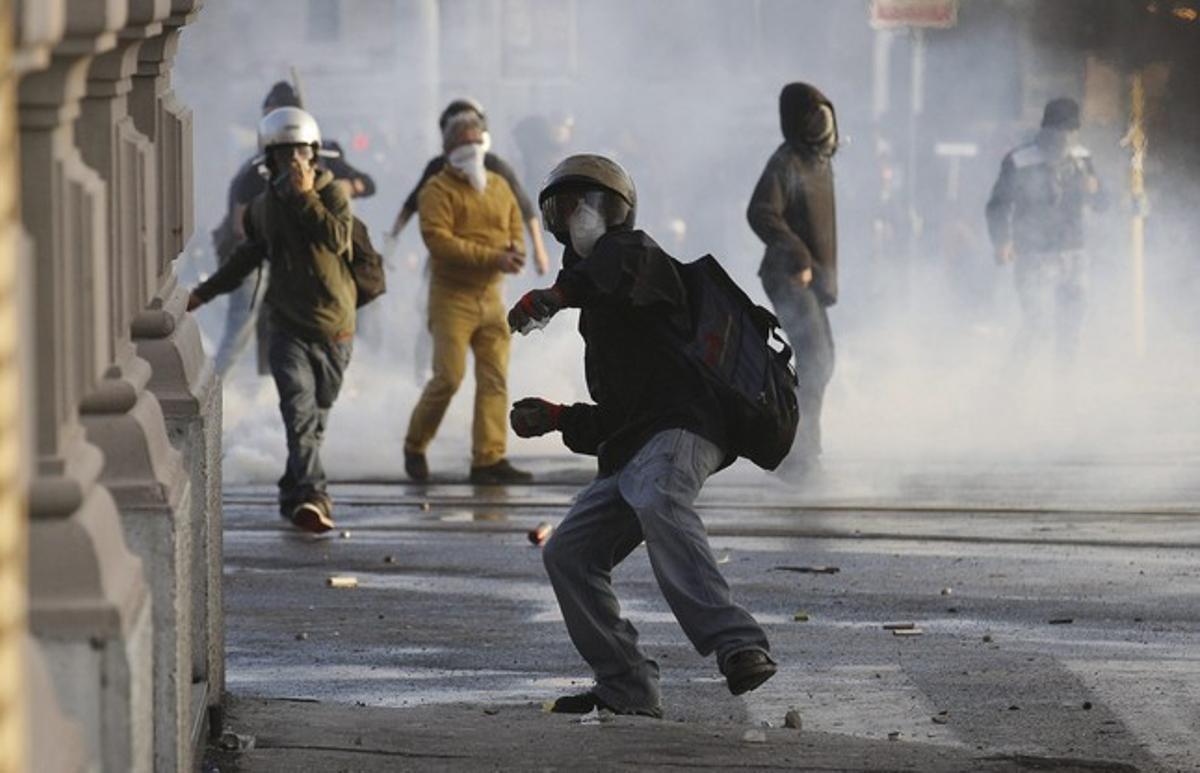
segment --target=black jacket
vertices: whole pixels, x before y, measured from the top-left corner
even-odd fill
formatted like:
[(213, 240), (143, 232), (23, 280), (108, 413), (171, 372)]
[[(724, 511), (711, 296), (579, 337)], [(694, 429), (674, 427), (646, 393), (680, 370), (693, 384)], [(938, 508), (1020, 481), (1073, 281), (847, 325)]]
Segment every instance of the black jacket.
[(1018, 255), (1081, 249), (1084, 245), (1083, 211), (1085, 204), (1100, 211), (1107, 207), (1107, 197), (1101, 187), (1094, 194), (1087, 191), (1087, 180), (1095, 177), (1090, 152), (1078, 145), (1069, 148), (1064, 156), (1052, 156), (1034, 142), (1016, 148), (1006, 156), (986, 208), (989, 235), (995, 247), (1012, 241)]
[[(673, 259), (642, 231), (615, 231), (602, 236), (588, 258), (581, 258), (568, 248), (556, 284), (562, 290), (568, 306), (581, 308), (579, 330), (585, 344), (585, 371), (588, 390), (595, 404), (575, 404), (565, 408), (559, 420), (565, 445), (577, 453), (597, 455), (601, 476), (619, 471), (656, 432), (677, 428), (688, 430), (727, 450), (728, 444), (723, 409), (709, 384), (683, 357), (676, 342), (691, 326), (686, 292)], [(726, 452), (726, 464), (734, 459)]]
[(832, 168), (828, 158), (819, 154), (796, 151), (785, 142), (772, 155), (754, 191), (747, 212), (748, 223), (767, 247), (758, 273), (766, 285), (770, 286), (789, 281), (791, 276), (809, 267), (813, 272), (812, 288), (825, 306), (836, 303), (838, 293), (836, 227)]
[(747, 212), (748, 223), (767, 247), (758, 273), (766, 286), (774, 286), (790, 281), (792, 276), (806, 269), (813, 270), (812, 288), (825, 306), (836, 303), (838, 291), (837, 268), (836, 218), (831, 155), (806, 144), (801, 134), (805, 118), (819, 106), (834, 107), (821, 92), (806, 84), (792, 84), (784, 89), (780, 99), (781, 126), (785, 141), (771, 156), (753, 192)]

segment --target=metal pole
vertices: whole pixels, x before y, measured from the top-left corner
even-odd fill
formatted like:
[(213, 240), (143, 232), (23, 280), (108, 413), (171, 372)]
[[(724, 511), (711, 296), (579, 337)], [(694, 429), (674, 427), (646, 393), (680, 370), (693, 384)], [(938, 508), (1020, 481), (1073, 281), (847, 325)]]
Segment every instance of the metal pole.
[(1130, 128), (1128, 138), (1131, 149), (1130, 172), (1130, 190), (1133, 207), (1130, 230), (1132, 266), (1134, 344), (1136, 354), (1140, 357), (1146, 354), (1145, 250), (1144, 161), (1147, 141), (1144, 126), (1145, 96), (1142, 72), (1133, 73), (1131, 85), (1131, 103)]

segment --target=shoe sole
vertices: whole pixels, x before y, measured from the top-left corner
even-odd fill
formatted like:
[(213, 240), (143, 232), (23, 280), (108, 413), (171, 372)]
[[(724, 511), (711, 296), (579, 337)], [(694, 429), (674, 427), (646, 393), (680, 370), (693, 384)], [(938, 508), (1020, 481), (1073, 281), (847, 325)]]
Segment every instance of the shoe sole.
[(727, 680), (727, 685), (731, 693), (736, 696), (756, 689), (776, 674), (777, 666), (767, 664), (739, 677), (736, 682)]
[(326, 533), (334, 528), (334, 521), (324, 513), (321, 508), (315, 505), (306, 504), (300, 506), (293, 515), (292, 520), (293, 524), (304, 531), (316, 534)]

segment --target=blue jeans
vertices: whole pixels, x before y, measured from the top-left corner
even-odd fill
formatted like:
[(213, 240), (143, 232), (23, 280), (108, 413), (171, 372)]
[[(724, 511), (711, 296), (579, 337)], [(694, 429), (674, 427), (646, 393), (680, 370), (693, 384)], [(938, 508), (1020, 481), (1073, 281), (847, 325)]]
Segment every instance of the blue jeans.
[(700, 655), (716, 652), (719, 664), (732, 652), (746, 648), (769, 649), (765, 632), (745, 609), (735, 604), (710, 548), (704, 526), (692, 505), (707, 477), (720, 465), (724, 454), (717, 446), (692, 433), (677, 428), (657, 433), (617, 474), (595, 480), (579, 494), (573, 506), (546, 545), (542, 555), (572, 642), (595, 673), (595, 693), (607, 704), (625, 712), (659, 707), (659, 667), (638, 648), (638, 634), (632, 623), (620, 616), (620, 606), (611, 586), (611, 570), (644, 541), (657, 583), (682, 629)]
[(325, 494), (326, 478), (319, 454), (330, 410), (339, 392), (352, 352), (352, 340), (332, 342), (309, 341), (277, 328), (272, 331), (269, 349), (271, 371), (277, 387), (288, 446), (288, 457), (285, 472), (278, 482), (281, 511), (287, 513), (299, 503)]
[(815, 459), (822, 451), (820, 420), (825, 390), (833, 374), (835, 353), (830, 324), (826, 309), (812, 289), (798, 286), (785, 280), (764, 282), (764, 288), (793, 350), (798, 380), (797, 395), (800, 413), (800, 422), (790, 459), (800, 462)]
[(1017, 356), (1028, 359), (1034, 352), (1053, 340), (1056, 358), (1061, 365), (1069, 365), (1074, 359), (1079, 346), (1085, 316), (1087, 293), (1087, 256), (1082, 250), (1065, 250), (1057, 252), (1022, 254), (1017, 256), (1014, 268), (1014, 280), (1023, 316), (1023, 320), (1016, 347)]

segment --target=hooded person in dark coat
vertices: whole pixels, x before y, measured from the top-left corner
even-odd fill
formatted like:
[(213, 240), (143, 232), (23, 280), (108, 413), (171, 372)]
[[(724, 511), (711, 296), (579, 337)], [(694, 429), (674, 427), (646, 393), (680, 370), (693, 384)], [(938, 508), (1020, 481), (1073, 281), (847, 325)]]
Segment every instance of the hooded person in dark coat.
[(826, 308), (836, 302), (838, 292), (835, 203), (831, 160), (838, 143), (836, 116), (831, 102), (816, 88), (802, 82), (785, 85), (779, 99), (782, 132), (785, 140), (771, 156), (755, 188), (747, 212), (748, 223), (767, 247), (758, 274), (795, 352), (801, 420), (796, 442), (786, 467), (805, 474), (815, 469), (821, 452), (820, 417), (825, 389), (831, 377), (834, 363), (834, 347)]

